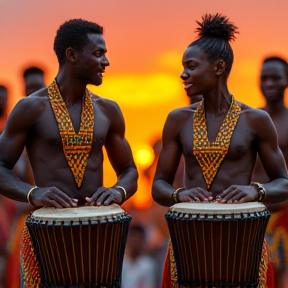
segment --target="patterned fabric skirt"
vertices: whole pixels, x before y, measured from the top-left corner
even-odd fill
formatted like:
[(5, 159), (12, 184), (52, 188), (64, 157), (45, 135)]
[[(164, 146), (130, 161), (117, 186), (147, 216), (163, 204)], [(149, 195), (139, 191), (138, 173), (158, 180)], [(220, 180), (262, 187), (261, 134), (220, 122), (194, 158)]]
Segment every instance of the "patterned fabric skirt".
[(283, 271), (288, 268), (288, 211), (287, 213), (288, 205), (285, 208), (277, 212), (271, 214), (266, 231), (266, 236), (270, 258), (272, 264), (275, 269)]
[[(172, 244), (170, 240), (170, 242), (167, 253), (164, 269), (162, 285), (162, 288), (184, 288), (187, 286), (179, 285), (177, 282), (177, 272), (176, 265), (173, 253)], [(273, 269), (269, 260), (268, 251), (266, 241), (264, 241), (260, 266), (259, 271), (259, 288), (274, 288), (274, 278)]]
[(40, 273), (37, 259), (36, 258), (33, 247), (29, 232), (27, 227), (26, 225), (23, 231), (22, 238), (20, 245), (20, 249), (21, 281), (21, 287), (24, 288), (39, 288), (41, 283)]

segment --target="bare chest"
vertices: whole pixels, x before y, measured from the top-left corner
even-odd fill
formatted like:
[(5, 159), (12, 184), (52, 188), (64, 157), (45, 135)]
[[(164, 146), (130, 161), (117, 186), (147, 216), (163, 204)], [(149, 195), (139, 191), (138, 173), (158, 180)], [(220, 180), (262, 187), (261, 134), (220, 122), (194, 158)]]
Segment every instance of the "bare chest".
[[(50, 105), (47, 105), (41, 116), (38, 120), (36, 124), (33, 132), (34, 136), (33, 138), (38, 142), (44, 142), (51, 147), (58, 147), (62, 150), (62, 140), (59, 129), (59, 123), (57, 122), (55, 114)], [(74, 106), (67, 109), (69, 114), (67, 119), (63, 117), (59, 120), (65, 124), (61, 127), (63, 132), (63, 126), (66, 128), (67, 126), (67, 134), (69, 133), (70, 140), (76, 142), (73, 144), (81, 144), (81, 138), (79, 134), (80, 126), (84, 127), (81, 131), (85, 133), (85, 125), (81, 125), (81, 121), (88, 121), (81, 119), (81, 107)], [(103, 146), (110, 126), (110, 122), (108, 117), (102, 112), (100, 108), (94, 105), (94, 114), (92, 140), (92, 147), (97, 146)], [(65, 128), (63, 133), (62, 131), (62, 138), (65, 134)], [(72, 127), (72, 132), (70, 128)]]
[[(229, 148), (225, 158), (226, 161), (236, 161), (243, 158), (255, 153), (253, 146), (254, 137), (252, 132), (250, 128), (245, 121), (244, 117), (240, 116), (233, 132), (230, 139), (229, 136)], [(182, 145), (183, 153), (186, 159), (196, 160), (193, 153), (194, 141), (201, 141), (201, 137), (195, 137), (194, 133), (193, 124), (193, 116), (184, 126), (180, 134), (180, 140)], [(207, 134), (209, 142), (207, 143), (213, 146), (213, 143), (216, 139), (221, 123), (210, 123)], [(221, 144), (219, 148), (224, 148)], [(224, 138), (220, 137), (220, 139), (224, 140)]]

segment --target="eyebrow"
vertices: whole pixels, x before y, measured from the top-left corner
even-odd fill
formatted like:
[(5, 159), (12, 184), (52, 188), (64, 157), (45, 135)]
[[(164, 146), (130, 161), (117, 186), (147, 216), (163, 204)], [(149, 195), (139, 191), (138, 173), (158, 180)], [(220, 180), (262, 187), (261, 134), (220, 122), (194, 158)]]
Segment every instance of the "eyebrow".
[(102, 48), (98, 48), (93, 51), (95, 52), (100, 51), (104, 53), (107, 53), (107, 49)]
[(193, 62), (197, 64), (198, 62), (194, 60), (189, 60), (181, 63), (184, 64), (189, 65), (191, 61), (192, 62)]

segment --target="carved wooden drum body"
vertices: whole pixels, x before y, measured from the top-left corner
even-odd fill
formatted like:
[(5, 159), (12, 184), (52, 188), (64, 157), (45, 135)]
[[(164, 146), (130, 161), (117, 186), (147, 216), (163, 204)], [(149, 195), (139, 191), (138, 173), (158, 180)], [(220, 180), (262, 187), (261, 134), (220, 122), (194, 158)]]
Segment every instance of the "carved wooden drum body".
[(257, 202), (250, 203), (238, 204), (202, 203), (182, 203), (176, 204), (170, 208), (169, 212), (165, 215), (169, 228), (173, 250), (177, 268), (178, 280), (179, 284), (189, 286), (205, 285), (209, 287), (217, 286), (234, 287), (238, 286), (243, 287), (257, 287), (259, 268), (263, 244), (266, 228), (270, 215), (268, 211), (264, 205)]
[(110, 205), (112, 206), (68, 208), (70, 209), (42, 208), (35, 211), (28, 217), (26, 221), (40, 268), (41, 282), (47, 287), (56, 287), (64, 285), (89, 284), (96, 285), (106, 284), (110, 287), (120, 287), (121, 281), (122, 266), (128, 229), (131, 218), (125, 211), (118, 206)]

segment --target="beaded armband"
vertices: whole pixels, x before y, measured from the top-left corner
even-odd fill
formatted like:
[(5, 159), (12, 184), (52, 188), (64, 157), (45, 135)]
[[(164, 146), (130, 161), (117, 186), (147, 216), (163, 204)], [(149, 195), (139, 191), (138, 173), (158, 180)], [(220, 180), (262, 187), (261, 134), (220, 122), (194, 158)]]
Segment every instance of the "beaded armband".
[(263, 202), (264, 198), (265, 200), (266, 191), (262, 184), (261, 184), (257, 182), (251, 182), (251, 185), (256, 187), (258, 192), (258, 200), (259, 202)]
[(171, 198), (174, 203), (179, 203), (179, 191), (186, 189), (185, 187), (182, 187), (178, 188), (174, 191), (171, 193)]

